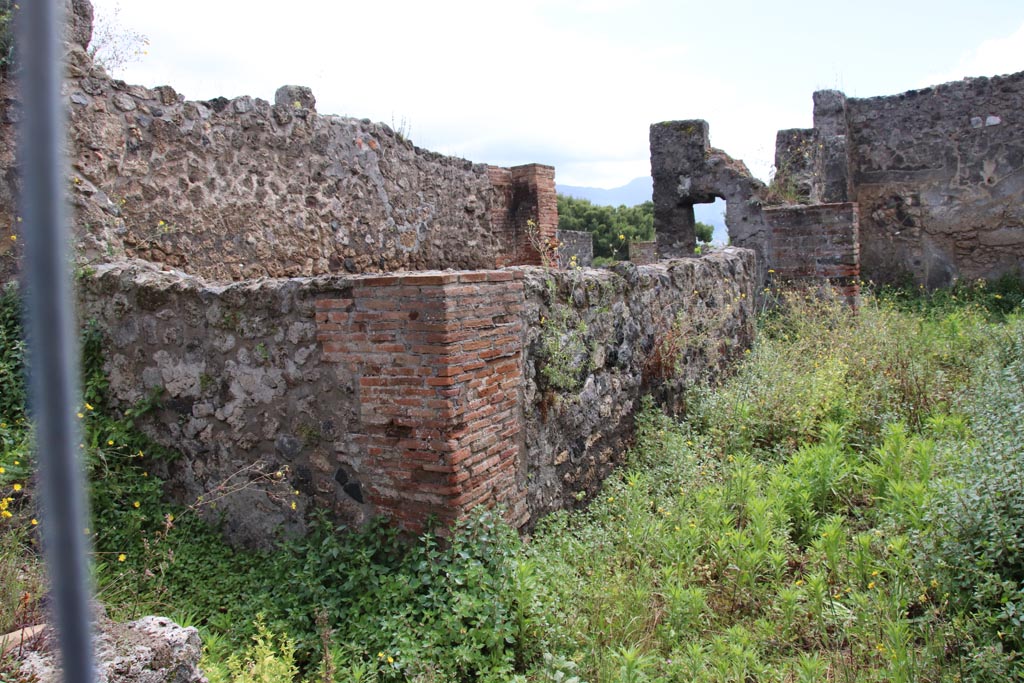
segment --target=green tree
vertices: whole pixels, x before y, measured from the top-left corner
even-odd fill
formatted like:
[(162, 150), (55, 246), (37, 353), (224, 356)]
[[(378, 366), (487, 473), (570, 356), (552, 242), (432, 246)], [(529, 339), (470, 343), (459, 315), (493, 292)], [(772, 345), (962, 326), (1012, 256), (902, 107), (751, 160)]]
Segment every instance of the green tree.
[[(654, 240), (653, 202), (649, 201), (630, 207), (622, 205), (616, 207), (597, 205), (588, 200), (558, 194), (559, 229), (589, 232), (594, 235), (594, 258), (621, 259), (626, 257), (629, 242)], [(711, 243), (714, 227), (698, 221), (695, 226), (697, 240), (702, 243)]]
[(621, 206), (617, 207), (595, 205), (588, 200), (558, 195), (559, 229), (590, 232), (594, 235), (594, 255), (601, 258), (620, 259), (625, 257), (628, 243), (632, 241), (648, 241), (654, 238), (653, 217), (653, 203), (649, 201), (632, 207)]
[(714, 229), (712, 225), (698, 221), (695, 224), (695, 232), (697, 241), (706, 244), (711, 242), (713, 237)]

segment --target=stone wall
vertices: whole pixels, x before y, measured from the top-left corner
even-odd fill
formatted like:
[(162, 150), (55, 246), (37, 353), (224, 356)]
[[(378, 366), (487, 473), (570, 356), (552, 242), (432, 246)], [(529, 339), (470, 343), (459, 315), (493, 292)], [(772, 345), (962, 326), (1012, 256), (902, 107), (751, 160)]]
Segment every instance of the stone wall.
[(955, 278), (992, 278), (1008, 272), (1024, 273), (1024, 71), (1012, 75), (969, 79), (887, 97), (846, 100), (854, 197), (861, 211), (861, 257), (865, 276), (884, 282), (905, 274), (931, 287), (947, 284)]
[(591, 267), (593, 263), (593, 233), (581, 231), (558, 230), (555, 236), (558, 243), (558, 267), (563, 268), (578, 267)]
[(624, 262), (609, 270), (555, 271), (525, 268), (526, 326), (523, 400), (527, 497), (532, 519), (552, 509), (578, 507), (590, 498), (614, 466), (620, 464), (633, 435), (634, 417), (644, 395), (651, 395), (668, 410), (681, 409), (688, 386), (711, 377), (752, 342), (754, 330), (755, 263), (752, 251), (727, 247), (705, 256), (640, 266)]
[(696, 243), (693, 204), (712, 203), (716, 197), (726, 199), (726, 219), (731, 245), (755, 250), (761, 280), (763, 280), (769, 238), (768, 229), (760, 210), (766, 189), (763, 183), (752, 176), (743, 162), (732, 158), (723, 151), (710, 146), (709, 127), (702, 119), (653, 123), (650, 128), (650, 142), (653, 185), (654, 219), (658, 254), (662, 259), (692, 255)]
[(698, 120), (665, 122), (651, 126), (651, 155), (654, 180), (655, 222), (661, 256), (692, 252), (692, 205), (720, 196), (728, 200), (726, 221), (732, 243), (757, 251), (760, 272), (818, 273), (816, 277), (845, 282), (844, 293), (855, 299), (856, 282), (862, 277), (885, 283), (908, 278), (930, 287), (947, 285), (959, 278), (995, 278), (1007, 273), (1024, 275), (1024, 74), (970, 79), (887, 97), (856, 99), (830, 89), (813, 93), (814, 128), (781, 130), (776, 138), (775, 177), (767, 188), (752, 178), (744, 166), (708, 144), (707, 123)]
[[(149, 88), (112, 79), (86, 55), (85, 47), (91, 34), (91, 8), (86, 0), (74, 0), (64, 95), (69, 117), (71, 175), (68, 182), (75, 211), (74, 239), (79, 262), (93, 264), (128, 258), (140, 258), (217, 280), (449, 268), (475, 269), (537, 261), (522, 233), (529, 219), (552, 237), (557, 223), (553, 168), (534, 164), (503, 170), (509, 177), (509, 192), (493, 183), (487, 166), (422, 150), (387, 126), (367, 120), (317, 114), (313, 92), (301, 86), (280, 87), (272, 102), (248, 96), (190, 102), (169, 86)], [(23, 115), (14, 81), (0, 81), (0, 223), (16, 235), (20, 229), (15, 203), (19, 184), (16, 168), (15, 125)], [(0, 283), (15, 277), (19, 268), (20, 246), (5, 233), (0, 243)]]
[(103, 265), (81, 279), (81, 314), (104, 330), (111, 393), (122, 407), (161, 391), (161, 407), (145, 417), (141, 426), (158, 441), (184, 453), (163, 472), (172, 498), (188, 503), (240, 489), (216, 503), (229, 537), (250, 545), (265, 544), (277, 533), (301, 533), (311, 508), (327, 509), (338, 521), (357, 525), (372, 515), (387, 515), (414, 531), (430, 516), (450, 522), (475, 505), (503, 505), (512, 524), (523, 526), (547, 511), (576, 503), (576, 492), (591, 493), (623, 453), (642, 394), (652, 392), (670, 405), (686, 383), (713, 371), (749, 343), (752, 335), (753, 254), (730, 248), (705, 257), (647, 266), (619, 265), (615, 271), (583, 269), (568, 271), (523, 267), (502, 270), (425, 272), (260, 280), (222, 285), (139, 261)]

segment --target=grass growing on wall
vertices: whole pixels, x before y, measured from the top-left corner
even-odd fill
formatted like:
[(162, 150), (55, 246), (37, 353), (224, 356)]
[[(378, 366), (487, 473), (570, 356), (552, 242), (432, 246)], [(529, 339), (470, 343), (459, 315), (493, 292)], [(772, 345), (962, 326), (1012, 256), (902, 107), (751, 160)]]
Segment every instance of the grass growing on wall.
[[(1024, 551), (1024, 327), (1019, 304), (1006, 305), (1014, 289), (972, 286), (944, 295), (866, 297), (859, 313), (794, 294), (781, 296), (779, 310), (763, 320), (758, 343), (728, 381), (692, 391), (690, 414), (676, 421), (649, 407), (639, 416), (636, 448), (585, 513), (550, 515), (526, 542), (490, 513), (478, 514), (455, 530), (445, 544), (433, 532), (406, 543), (381, 524), (339, 536), (326, 520), (314, 520), (311, 535), (268, 554), (234, 552), (191, 510), (162, 504), (150, 459), (174, 457), (151, 444), (105, 406), (96, 346), (87, 346), (86, 400), (81, 412), (89, 458), (99, 595), (120, 618), (159, 611), (201, 628), (207, 648), (205, 663), (211, 681), (329, 680), (346, 681), (896, 681), (1023, 680)], [(28, 583), (0, 582), (0, 629), (39, 619), (30, 451), (21, 388), (16, 299), (7, 295), (0, 306), (0, 446), (0, 493), (10, 514), (0, 521), (0, 579), (15, 574)]]

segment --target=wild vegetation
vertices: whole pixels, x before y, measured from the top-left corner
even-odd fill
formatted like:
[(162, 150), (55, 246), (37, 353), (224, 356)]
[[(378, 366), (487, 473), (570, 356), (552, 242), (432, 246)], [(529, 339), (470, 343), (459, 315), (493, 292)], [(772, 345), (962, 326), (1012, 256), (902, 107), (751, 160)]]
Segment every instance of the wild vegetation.
[[(757, 344), (720, 385), (694, 388), (680, 420), (647, 406), (627, 465), (608, 481), (584, 513), (550, 515), (527, 540), (515, 535), (494, 512), (481, 512), (452, 530), (445, 542), (434, 530), (409, 541), (381, 523), (339, 534), (326, 519), (316, 517), (311, 535), (268, 553), (238, 553), (195, 513), (210, 500), (180, 509), (164, 504), (152, 461), (175, 457), (146, 440), (131, 424), (144, 404), (120, 414), (106, 404), (98, 335), (85, 332), (84, 400), (79, 410), (92, 489), (94, 561), (100, 597), (117, 618), (162, 612), (202, 630), (210, 681), (765, 681), (1024, 681), (1024, 575), (1024, 328), (1020, 282), (994, 285), (971, 285), (940, 293), (867, 296), (857, 313), (817, 297), (767, 291), (776, 304), (764, 313)], [(40, 620), (44, 583), (36, 553), (39, 531), (32, 484), (31, 431), (26, 421), (18, 299), (10, 290), (0, 302), (0, 633)]]
[[(628, 243), (634, 241), (648, 241), (654, 239), (654, 204), (649, 201), (630, 207), (625, 206), (613, 207), (594, 204), (588, 200), (558, 195), (559, 230), (591, 232), (594, 236), (594, 256), (596, 265), (626, 259), (628, 255)], [(697, 221), (696, 228), (698, 242), (711, 243), (714, 227)]]

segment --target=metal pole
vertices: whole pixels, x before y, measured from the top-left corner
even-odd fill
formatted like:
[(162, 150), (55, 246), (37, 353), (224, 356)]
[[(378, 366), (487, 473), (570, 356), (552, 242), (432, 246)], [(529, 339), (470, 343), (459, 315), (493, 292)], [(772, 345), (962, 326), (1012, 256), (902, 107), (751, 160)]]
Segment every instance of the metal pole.
[(87, 518), (75, 411), (78, 365), (67, 243), (68, 212), (64, 192), (66, 166), (62, 151), (65, 143), (65, 120), (61, 96), (62, 70), (61, 38), (64, 0), (23, 0), (18, 11), (16, 43), (19, 86), (25, 104), (18, 157), (23, 179), (22, 211), (24, 222), (26, 306), (30, 377), (30, 405), (34, 420), (42, 499), (43, 538), (65, 678), (68, 683), (94, 683), (95, 675), (90, 632), (86, 538), (83, 532)]

